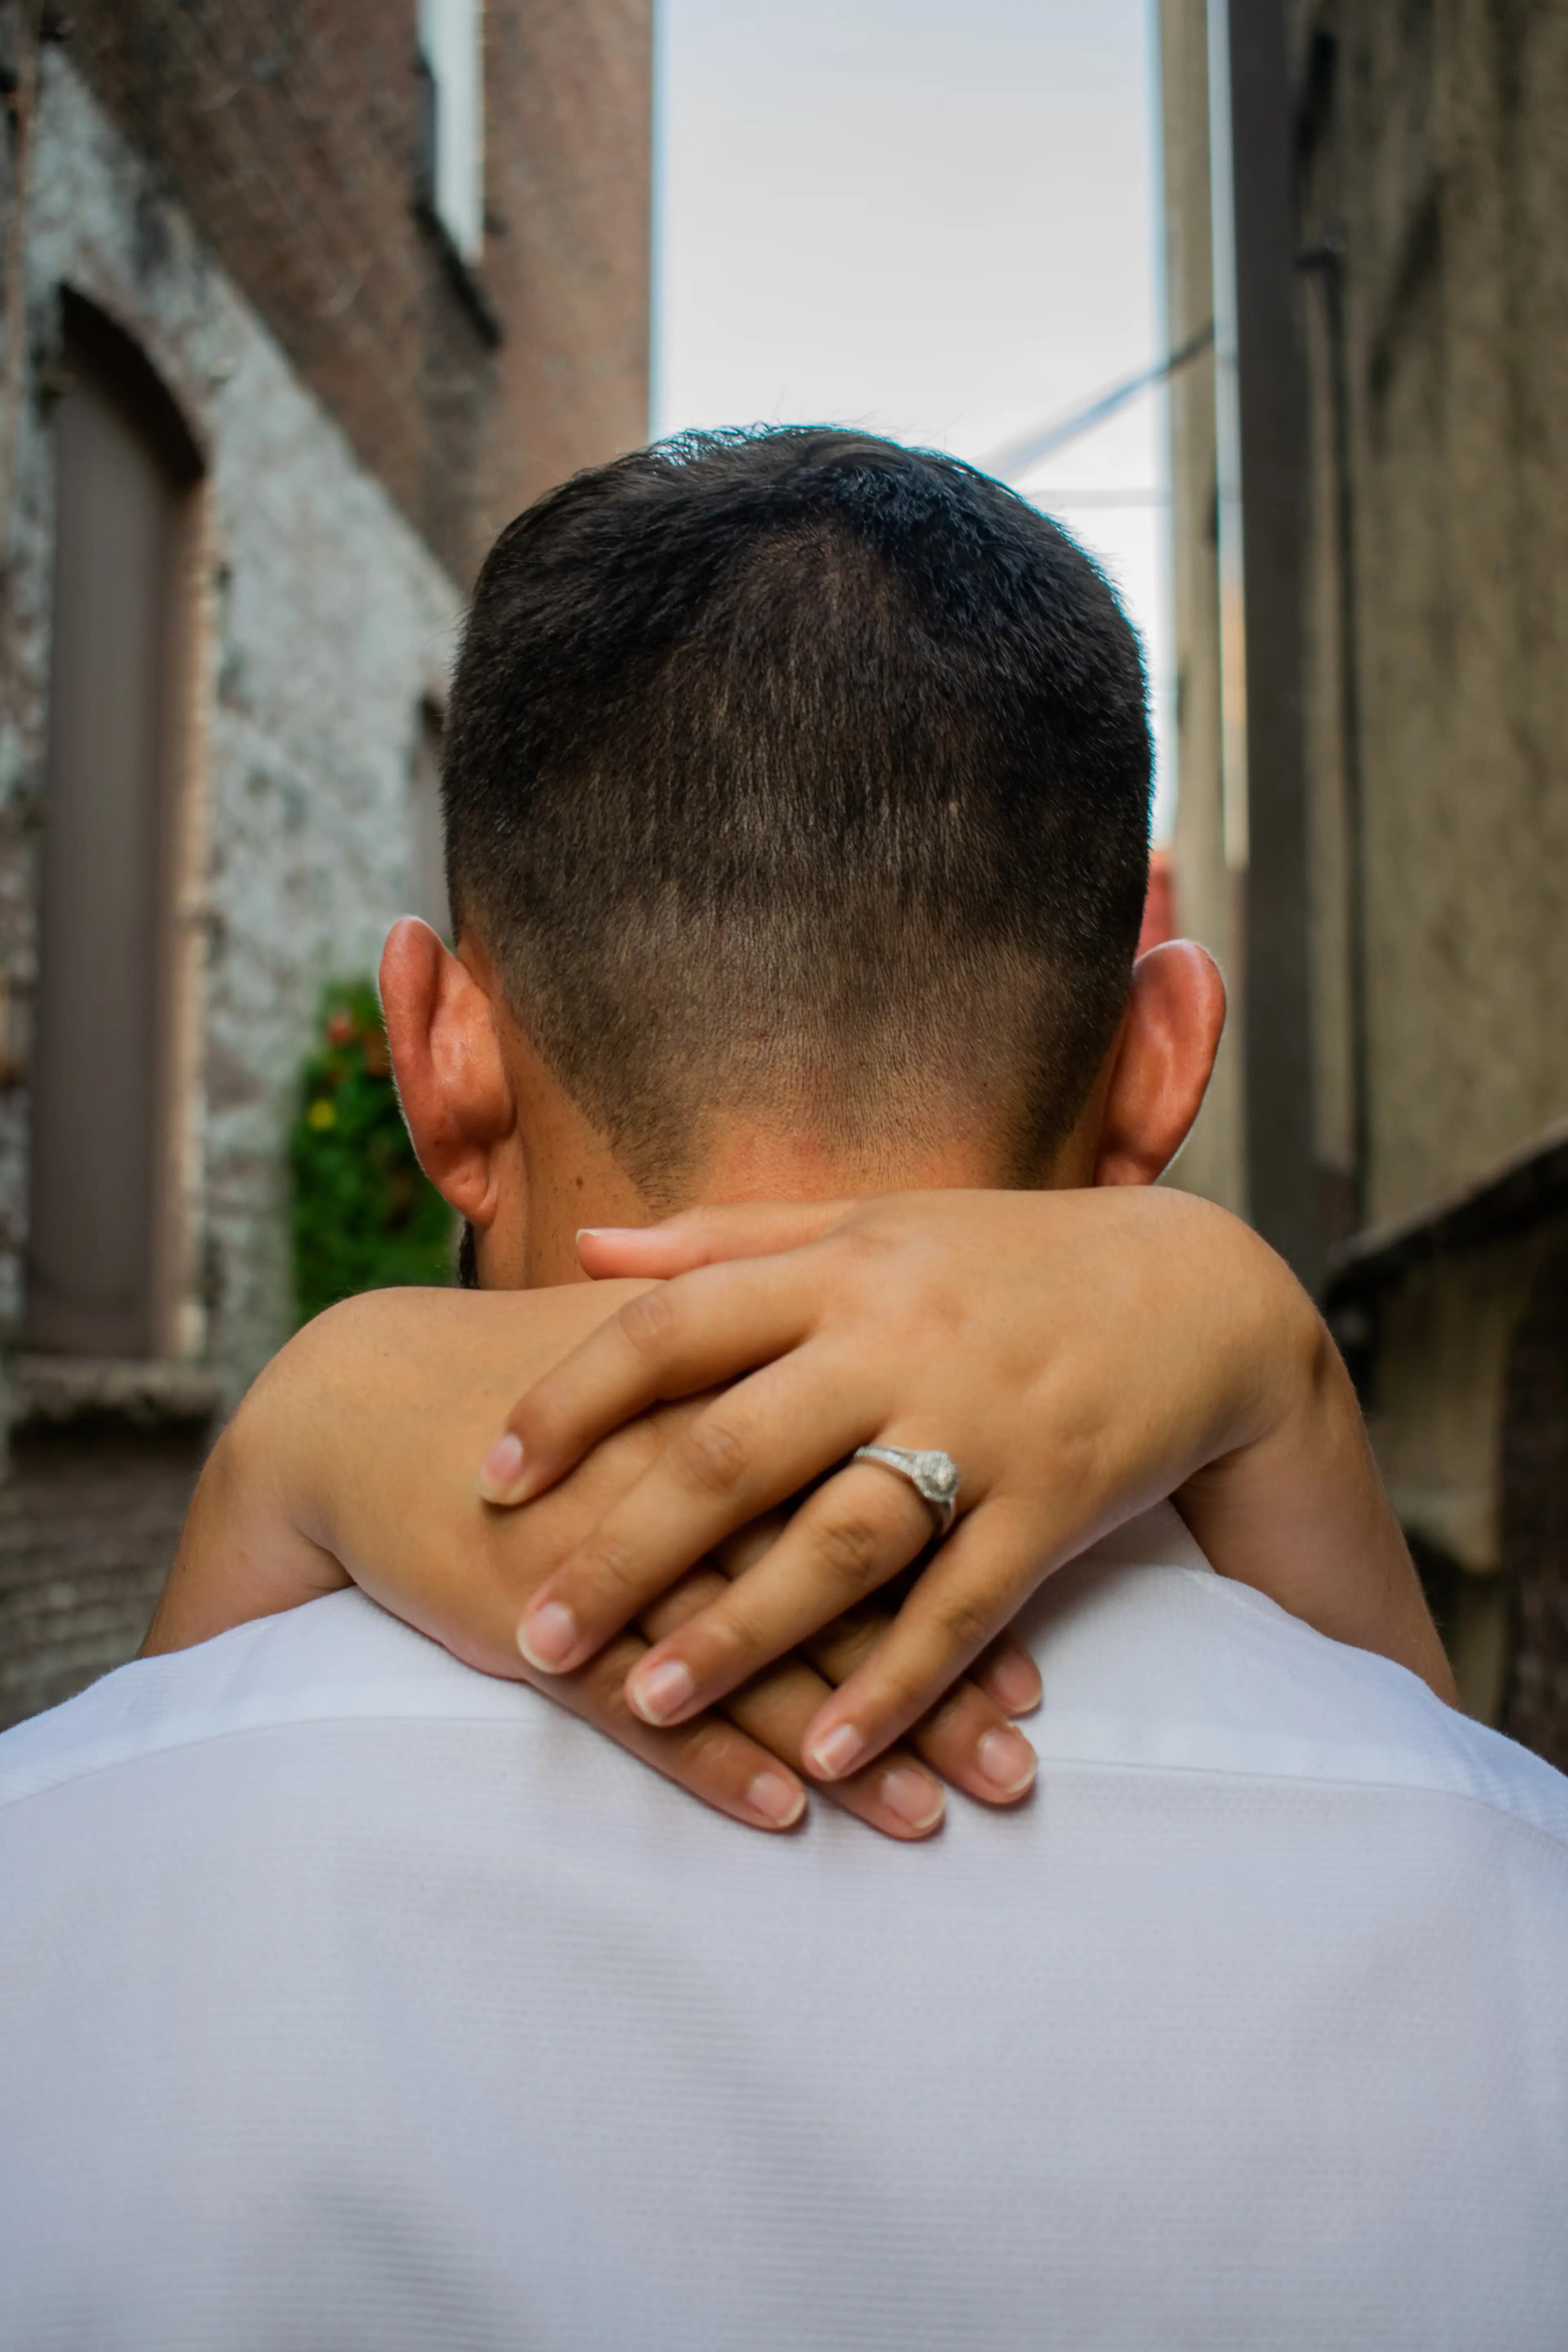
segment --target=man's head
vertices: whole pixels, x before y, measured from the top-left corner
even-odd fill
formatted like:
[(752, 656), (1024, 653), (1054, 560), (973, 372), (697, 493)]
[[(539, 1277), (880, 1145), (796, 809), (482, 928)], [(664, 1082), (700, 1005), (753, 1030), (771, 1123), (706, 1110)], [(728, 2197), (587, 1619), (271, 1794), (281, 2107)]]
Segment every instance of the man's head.
[[(720, 1185), (819, 1190), (919, 1181), (1047, 1181), (1096, 1094), (1123, 1022), (1146, 878), (1150, 759), (1142, 670), (1133, 635), (1100, 574), (1068, 538), (1010, 491), (954, 461), (849, 432), (802, 428), (752, 436), (686, 436), (574, 478), (504, 531), (480, 576), (452, 694), (444, 782), (448, 870), (462, 967), (443, 983), (485, 998), (516, 1122), (578, 1134), (568, 1151), (612, 1168), (645, 1215)], [(405, 939), (387, 964), (388, 1019), (416, 1141), (449, 1195), (451, 1172), (429, 1125), (415, 1033), (436, 1020), (442, 971)], [(748, 1139), (786, 1138), (784, 1185), (745, 1164)]]

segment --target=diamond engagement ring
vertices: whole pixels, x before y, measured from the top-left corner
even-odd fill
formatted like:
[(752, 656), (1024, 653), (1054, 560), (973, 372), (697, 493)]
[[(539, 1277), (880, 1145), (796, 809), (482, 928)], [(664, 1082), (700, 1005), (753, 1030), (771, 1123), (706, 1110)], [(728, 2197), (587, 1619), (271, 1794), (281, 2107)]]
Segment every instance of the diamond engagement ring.
[(960, 1473), (951, 1455), (938, 1449), (910, 1449), (874, 1444), (859, 1446), (852, 1458), (877, 1462), (910, 1483), (931, 1508), (936, 1519), (940, 1536), (945, 1537), (952, 1524), (960, 1484)]

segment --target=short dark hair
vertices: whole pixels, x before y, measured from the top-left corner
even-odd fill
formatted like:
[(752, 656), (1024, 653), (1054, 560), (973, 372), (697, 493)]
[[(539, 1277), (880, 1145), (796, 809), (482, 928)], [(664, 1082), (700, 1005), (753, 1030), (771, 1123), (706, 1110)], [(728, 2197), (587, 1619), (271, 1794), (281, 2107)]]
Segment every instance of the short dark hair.
[(1026, 1181), (1071, 1128), (1108, 1049), (1124, 1003), (1147, 879), (1150, 752), (1143, 670), (1135, 636), (1096, 564), (1058, 527), (998, 482), (948, 457), (832, 427), (683, 435), (569, 479), (506, 528), (479, 575), (452, 691), (443, 774), (448, 876), (456, 921), (488, 947), (515, 1017), (654, 1203), (668, 1196), (699, 1155), (708, 1114), (766, 1106), (851, 1141), (960, 1113), (995, 1131), (1006, 1166)]

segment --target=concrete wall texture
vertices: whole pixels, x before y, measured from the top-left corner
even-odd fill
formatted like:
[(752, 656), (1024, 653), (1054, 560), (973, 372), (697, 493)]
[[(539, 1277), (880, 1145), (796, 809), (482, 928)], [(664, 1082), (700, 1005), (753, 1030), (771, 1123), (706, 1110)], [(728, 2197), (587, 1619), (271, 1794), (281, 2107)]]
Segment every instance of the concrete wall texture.
[(0, 1360), (15, 1355), (25, 1289), (40, 841), (44, 838), (56, 487), (52, 415), (62, 382), (64, 297), (85, 300), (131, 337), (177, 405), (205, 467), (193, 500), (179, 819), (170, 917), (177, 982), (169, 1149), (183, 1223), (167, 1352), (190, 1367), (74, 1367), (62, 1411), (37, 1406), (58, 1383), (47, 1360), (22, 1359), (9, 1382), (10, 1466), (0, 1490), (0, 1723), (55, 1700), (130, 1654), (142, 1630), (204, 1450), (203, 1418), (231, 1402), (291, 1327), (285, 1140), (322, 982), (374, 970), (387, 924), (416, 895), (415, 774), (443, 698), (465, 592), (496, 530), (553, 480), (645, 439), (648, 332), (649, 0), (493, 0), (484, 12), (487, 115), (484, 254), (465, 268), (422, 201), (416, 0), (336, 0), (285, 9), (260, 0), (89, 0), (28, 46), (39, 13), (0, 4), (0, 49), (13, 71), (0, 163), (0, 260), (9, 330), (0, 349)]
[[(1368, 1126), (1363, 1219), (1373, 1225), (1407, 1214), (1525, 1144), (1568, 1110), (1568, 261), (1561, 229), (1568, 212), (1568, 14), (1542, 0), (1461, 0), (1420, 7), (1305, 0), (1295, 15), (1300, 244), (1338, 243), (1341, 323), (1336, 331), (1325, 270), (1303, 278), (1303, 311), (1317, 415), (1309, 492), (1319, 524), (1310, 597), (1309, 667), (1327, 907), (1321, 915), (1317, 1012), (1326, 1127), (1343, 1136), (1345, 983), (1334, 937), (1345, 856), (1363, 860)], [(1361, 798), (1359, 838), (1347, 843), (1338, 620), (1342, 593), (1333, 509), (1348, 490)], [(1331, 413), (1343, 400), (1349, 483), (1336, 468)]]
[[(1303, 604), (1312, 802), (1318, 1149), (1326, 1165), (1354, 1171), (1363, 1224), (1374, 1230), (1420, 1213), (1544, 1137), (1568, 1108), (1568, 275), (1560, 230), (1568, 203), (1568, 17), (1552, 5), (1479, 0), (1421, 8), (1297, 0), (1293, 9), (1299, 242), (1315, 264), (1302, 275), (1302, 327), (1312, 424), (1304, 469), (1310, 531)], [(1568, 1762), (1568, 1567), (1559, 1525), (1568, 1506), (1568, 1423), (1553, 1367), (1568, 1364), (1560, 1273), (1563, 1215), (1548, 1213), (1373, 1281), (1366, 1389), (1373, 1433), (1397, 1505), (1441, 1597), (1468, 1704)]]
[[(1545, 0), (1283, 0), (1289, 78), (1277, 139), (1292, 157), (1296, 349), (1306, 399), (1298, 475), (1304, 531), (1297, 606), (1307, 779), (1312, 1122), (1333, 1324), (1357, 1367), (1378, 1456), (1443, 1617), (1467, 1704), (1568, 1763), (1568, 1291), (1562, 1276), (1568, 1220), (1568, 272), (1560, 229), (1568, 210), (1568, 15)], [(1234, 929), (1215, 895), (1226, 761), (1215, 723), (1215, 673), (1230, 671), (1213, 570), (1215, 407), (1195, 369), (1173, 401), (1178, 660), (1195, 690), (1181, 719), (1177, 912), (1223, 953)], [(1203, 268), (1189, 247), (1218, 173), (1206, 114), (1208, 35), (1226, 16), (1203, 0), (1162, 0), (1170, 284), (1184, 331), (1200, 326)], [(1182, 1164), (1178, 1180), (1234, 1202), (1213, 1150)], [(1272, 396), (1254, 356), (1254, 396)]]

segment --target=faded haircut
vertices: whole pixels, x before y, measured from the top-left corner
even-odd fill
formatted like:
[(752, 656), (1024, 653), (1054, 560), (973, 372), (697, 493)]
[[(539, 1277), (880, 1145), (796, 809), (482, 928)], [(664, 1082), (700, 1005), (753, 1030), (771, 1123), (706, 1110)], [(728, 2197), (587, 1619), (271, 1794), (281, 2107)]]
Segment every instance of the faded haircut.
[(848, 1146), (968, 1125), (991, 1136), (1012, 1181), (1029, 1181), (1072, 1126), (1109, 1048), (1126, 997), (1147, 877), (1150, 751), (1143, 671), (1135, 637), (1100, 570), (1059, 528), (1003, 486), (953, 459), (850, 431), (807, 427), (682, 436), (573, 478), (506, 528), (479, 575), (453, 687), (442, 784), (453, 916), (495, 959), (511, 1013), (655, 1207), (668, 1203), (700, 1157), (710, 1120), (753, 1111), (796, 1119)]

